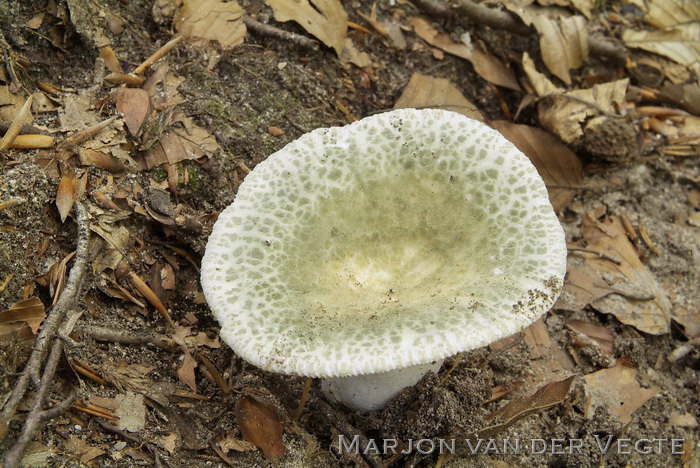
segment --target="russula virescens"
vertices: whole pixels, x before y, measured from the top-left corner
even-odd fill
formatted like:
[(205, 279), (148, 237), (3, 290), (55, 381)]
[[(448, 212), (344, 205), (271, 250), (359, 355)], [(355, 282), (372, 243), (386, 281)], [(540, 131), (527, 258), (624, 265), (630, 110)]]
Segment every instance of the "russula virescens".
[(233, 204), (220, 214), (207, 245), (202, 264), (202, 285), (207, 301), (220, 324), (222, 338), (243, 358), (268, 371), (324, 378), (323, 387), (328, 395), (354, 408), (368, 410), (380, 408), (405, 387), (414, 384), (429, 370), (437, 371), (443, 358), (480, 347), (524, 329), (549, 309), (561, 291), (566, 265), (566, 248), (563, 230), (550, 204), (545, 186), (529, 159), (496, 131), (477, 121), (449, 111), (401, 109), (365, 118), (346, 127), (319, 129), (304, 135), (258, 165), (242, 182)]

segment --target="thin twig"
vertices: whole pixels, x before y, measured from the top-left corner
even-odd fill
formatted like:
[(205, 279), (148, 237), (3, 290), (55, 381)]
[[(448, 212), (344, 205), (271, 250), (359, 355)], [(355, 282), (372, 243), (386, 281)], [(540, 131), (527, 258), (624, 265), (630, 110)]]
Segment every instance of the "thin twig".
[(568, 252), (578, 252), (595, 254), (601, 258), (609, 261), (617, 265), (621, 265), (622, 261), (607, 254), (603, 252), (591, 249), (575, 247), (568, 247)]
[(256, 34), (272, 37), (293, 43), (300, 46), (314, 50), (319, 49), (319, 43), (316, 41), (307, 37), (277, 28), (268, 24), (265, 24), (258, 21), (247, 15), (243, 15), (243, 19), (246, 27)]
[[(66, 285), (58, 301), (44, 321), (31, 354), (28, 360), (0, 414), (0, 423), (8, 423), (14, 416), (20, 403), (25, 397), (30, 381), (37, 389), (30, 414), (26, 421), (22, 434), (5, 459), (5, 468), (17, 466), (27, 442), (32, 439), (36, 430), (48, 415), (43, 410), (46, 394), (51, 383), (63, 348), (63, 341), (57, 338), (60, 327), (69, 311), (75, 308), (78, 301), (87, 264), (90, 232), (88, 213), (82, 203), (75, 203), (74, 208), (77, 216), (78, 238), (74, 265), (70, 272)], [(45, 361), (50, 346), (51, 350), (49, 358)]]
[(672, 351), (666, 358), (671, 362), (675, 362), (681, 359), (692, 352), (696, 348), (700, 347), (700, 337), (695, 337), (689, 341), (684, 343)]
[[(463, 19), (472, 24), (483, 25), (498, 29), (505, 30), (518, 35), (528, 35), (532, 32), (531, 28), (523, 23), (508, 11), (495, 9), (471, 0), (454, 0), (445, 3), (434, 0), (412, 0), (416, 5), (424, 11), (432, 16), (440, 18), (446, 18), (454, 15), (457, 20)], [(629, 54), (627, 48), (621, 44), (606, 38), (589, 36), (588, 41), (589, 52), (593, 55), (605, 57), (613, 60), (617, 63), (624, 63)]]
[(452, 14), (452, 10), (450, 5), (446, 3), (440, 1), (430, 0), (413, 0), (413, 3), (421, 9), (430, 15), (439, 18), (447, 18)]
[(177, 36), (168, 42), (160, 48), (153, 54), (141, 63), (133, 72), (134, 75), (140, 75), (146, 72), (153, 64), (164, 56), (178, 43), (183, 39), (183, 36)]
[(353, 438), (356, 434), (358, 437), (360, 451), (364, 454), (366, 458), (374, 468), (384, 468), (386, 465), (382, 459), (376, 455), (372, 453), (372, 450), (366, 450), (369, 443), (369, 439), (347, 421), (346, 418), (324, 401), (320, 400), (318, 405), (322, 413), (332, 425), (336, 427), (346, 438)]
[(31, 115), (31, 107), (33, 100), (33, 96), (30, 95), (3, 136), (0, 140), (0, 153), (9, 147), (20, 132), (23, 126)]
[(309, 397), (311, 388), (313, 382), (313, 378), (307, 378), (305, 382), (301, 397), (300, 398), (298, 406), (292, 418), (292, 420), (296, 423), (298, 422)]
[(38, 429), (45, 425), (46, 420), (57, 415), (69, 408), (78, 395), (77, 389), (72, 392), (69, 397), (64, 400), (59, 404), (50, 409), (44, 410), (43, 408), (54, 376), (63, 351), (63, 341), (59, 339), (54, 339), (51, 349), (38, 390), (35, 394), (31, 410), (24, 424), (22, 432), (16, 442), (8, 452), (3, 463), (5, 468), (14, 468), (19, 466), (25, 449), (27, 445), (34, 437)]
[(170, 338), (165, 335), (157, 334), (140, 333), (114, 329), (106, 327), (91, 325), (84, 325), (77, 328), (78, 334), (83, 337), (88, 337), (98, 341), (138, 345), (150, 345), (168, 351), (172, 351), (178, 348), (177, 344)]

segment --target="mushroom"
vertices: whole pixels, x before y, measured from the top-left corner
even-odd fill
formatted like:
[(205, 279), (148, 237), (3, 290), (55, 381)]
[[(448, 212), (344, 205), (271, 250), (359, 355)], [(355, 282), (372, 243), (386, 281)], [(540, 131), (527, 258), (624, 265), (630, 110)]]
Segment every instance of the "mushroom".
[(499, 133), (480, 122), (449, 111), (402, 109), (368, 117), (345, 127), (318, 129), (302, 136), (262, 162), (244, 179), (233, 203), (220, 214), (208, 242), (202, 264), (202, 287), (207, 300), (221, 326), (221, 337), (242, 358), (265, 370), (325, 379), (322, 386), (328, 396), (358, 410), (380, 409), (405, 387), (415, 384), (427, 371), (437, 371), (443, 358), (486, 345), (515, 333), (534, 322), (552, 306), (561, 291), (566, 265), (566, 248), (563, 230), (550, 204), (544, 182), (528, 159)]

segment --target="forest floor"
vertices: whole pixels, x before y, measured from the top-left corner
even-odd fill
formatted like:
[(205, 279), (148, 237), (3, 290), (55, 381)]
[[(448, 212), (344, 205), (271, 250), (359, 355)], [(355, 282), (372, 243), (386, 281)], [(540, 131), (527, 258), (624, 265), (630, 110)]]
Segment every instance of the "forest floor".
[[(700, 14), (692, 2), (674, 1), (671, 14), (653, 0), (502, 2), (502, 7), (455, 0), (453, 9), (440, 2), (302, 0), (291, 7), (284, 1), (136, 0), (0, 0), (0, 132), (13, 122), (24, 124), (15, 143), (0, 154), (0, 455), (8, 467), (21, 457), (23, 466), (228, 466), (369, 467), (700, 466), (699, 436), (700, 238), (700, 45), (695, 41)], [(338, 126), (397, 107), (434, 107), (453, 110), (492, 124), (529, 156), (542, 175), (567, 236), (569, 257), (565, 291), (551, 312), (518, 335), (447, 360), (438, 374), (430, 374), (379, 412), (362, 413), (326, 403), (316, 379), (302, 411), (296, 415), (307, 378), (266, 373), (238, 357), (222, 341), (201, 289), (198, 267), (216, 216), (233, 201), (240, 182), (259, 162), (303, 134), (320, 127)], [(339, 435), (349, 440), (360, 434), (359, 454), (339, 447)], [(384, 451), (383, 441), (396, 441), (400, 450), (421, 439), (420, 450)], [(455, 454), (439, 453), (439, 444), (455, 440)]]

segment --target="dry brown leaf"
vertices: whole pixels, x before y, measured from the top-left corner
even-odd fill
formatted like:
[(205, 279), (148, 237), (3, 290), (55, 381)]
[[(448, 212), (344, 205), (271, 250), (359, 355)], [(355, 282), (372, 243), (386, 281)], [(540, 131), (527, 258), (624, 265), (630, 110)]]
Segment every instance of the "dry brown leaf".
[(340, 61), (347, 63), (351, 63), (361, 68), (371, 66), (371, 61), (368, 54), (364, 52), (360, 52), (355, 46), (350, 38), (346, 38), (344, 47), (342, 52), (339, 57)]
[(94, 274), (96, 275), (108, 269), (115, 270), (123, 260), (126, 251), (131, 237), (130, 231), (124, 226), (107, 226), (91, 225), (91, 230), (99, 235), (105, 242), (93, 261), (91, 266)]
[(128, 276), (132, 284), (136, 289), (161, 315), (168, 323), (172, 327), (174, 327), (174, 323), (167, 310), (153, 290), (134, 272), (130, 270)]
[(78, 437), (71, 437), (64, 442), (64, 448), (69, 452), (79, 457), (81, 462), (86, 463), (106, 453), (106, 451), (99, 448), (91, 446), (84, 440)]
[(48, 278), (49, 291), (53, 299), (52, 306), (56, 303), (60, 295), (66, 278), (67, 264), (75, 255), (75, 250), (61, 260), (51, 265), (47, 274), (42, 277)]
[(215, 336), (211, 338), (204, 332), (199, 332), (197, 335), (187, 338), (186, 341), (188, 343), (195, 346), (206, 346), (210, 348), (221, 348), (221, 343), (218, 336)]
[(433, 108), (453, 111), (483, 122), (484, 118), (476, 106), (466, 99), (460, 91), (447, 79), (439, 78), (435, 78), (428, 76), (414, 73), (409, 82), (394, 106), (395, 109), (404, 108)]
[(113, 155), (103, 152), (87, 148), (79, 150), (79, 158), (82, 165), (87, 166), (93, 166), (115, 173), (126, 171), (126, 165)]
[(671, 304), (665, 292), (652, 274), (641, 262), (634, 246), (629, 240), (627, 233), (620, 218), (613, 216), (606, 216), (599, 220), (592, 211), (585, 215), (582, 224), (582, 239), (574, 247), (569, 259), (564, 291), (556, 307), (576, 310), (588, 304), (601, 312), (612, 314), (623, 323), (630, 325), (646, 333), (655, 334), (663, 334), (669, 331), (671, 312)]
[(590, 20), (594, 11), (596, 7), (596, 0), (570, 0), (571, 5), (577, 10), (583, 14), (586, 18)]
[(194, 123), (192, 119), (176, 112), (169, 130), (161, 138), (159, 142), (146, 153), (146, 163), (149, 169), (164, 164), (172, 165), (185, 160), (199, 159), (205, 156), (209, 156), (221, 149), (216, 140), (208, 131)]
[(69, 94), (62, 96), (61, 100), (63, 105), (62, 110), (59, 114), (61, 126), (61, 131), (68, 132), (78, 130), (82, 130), (98, 124), (99, 120), (98, 115), (92, 110), (92, 105), (96, 100), (94, 91), (89, 90), (78, 94)]
[(472, 56), (470, 60), (478, 74), (486, 80), (496, 85), (518, 91), (522, 90), (518, 82), (512, 69), (508, 67), (495, 56), (482, 50), (478, 45), (472, 45)]
[(612, 415), (625, 424), (630, 422), (632, 413), (640, 407), (649, 399), (657, 395), (660, 389), (652, 384), (648, 389), (642, 387), (637, 383), (635, 369), (618, 362), (615, 367), (598, 371), (584, 376), (585, 381), (584, 388), (586, 396), (585, 417), (591, 419), (597, 407), (606, 407)]
[(523, 68), (538, 97), (544, 96), (557, 95), (565, 93), (564, 89), (556, 86), (542, 73), (538, 71), (534, 62), (526, 51), (523, 55), (522, 62)]
[(624, 29), (622, 36), (623, 40), (626, 46), (633, 48), (638, 48), (664, 56), (691, 69), (697, 70), (700, 69), (700, 41), (696, 38), (700, 36), (700, 25), (696, 23), (669, 30), (636, 31), (631, 29)]
[(178, 88), (186, 79), (173, 72), (167, 62), (163, 62), (156, 68), (143, 85), (142, 89), (149, 93), (154, 110), (162, 110), (167, 107), (172, 107), (186, 101), (183, 95), (179, 92)]
[(648, 31), (625, 28), (622, 34), (623, 42), (629, 47), (643, 49), (667, 57), (676, 62), (696, 71), (700, 70), (700, 17), (700, 3), (696, 1), (678, 0), (647, 0), (642, 2), (641, 8), (646, 10), (645, 19), (652, 24), (657, 25), (659, 29)]
[(144, 89), (128, 88), (119, 88), (115, 91), (116, 97), (116, 107), (124, 116), (125, 123), (130, 133), (134, 136), (138, 134), (142, 124), (151, 113), (152, 109), (149, 95)]
[(56, 199), (56, 205), (60, 214), (61, 222), (64, 222), (69, 214), (75, 202), (77, 185), (77, 180), (73, 174), (66, 174), (61, 179), (58, 188)]
[(501, 133), (530, 159), (545, 182), (549, 196), (555, 211), (559, 211), (567, 207), (575, 195), (578, 189), (583, 183), (582, 165), (577, 156), (556, 138), (552, 135), (537, 128), (524, 125), (514, 124), (507, 121), (491, 121), (490, 125)]
[(669, 420), (669, 424), (673, 426), (693, 428), (697, 428), (699, 424), (696, 418), (693, 414), (689, 413), (685, 413), (681, 414), (675, 411), (670, 414)]
[(219, 445), (224, 452), (225, 453), (231, 450), (242, 452), (248, 451), (257, 450), (257, 447), (252, 443), (245, 440), (238, 439), (231, 436), (228, 436), (218, 441)]
[(611, 330), (607, 328), (590, 322), (574, 319), (567, 322), (567, 327), (573, 331), (587, 336), (599, 344), (603, 350), (612, 355), (614, 351), (613, 344), (613, 334)]
[(35, 91), (32, 95), (33, 96), (32, 111), (35, 113), (46, 113), (53, 112), (59, 107), (54, 100), (50, 98), (43, 92), (39, 91)]
[(672, 27), (681, 24), (696, 22), (700, 17), (700, 3), (684, 0), (646, 0), (642, 2), (646, 7), (647, 12), (645, 18), (663, 27)]
[(173, 25), (177, 31), (185, 37), (196, 40), (197, 44), (201, 46), (206, 45), (206, 41), (217, 41), (224, 50), (229, 50), (242, 43), (246, 33), (246, 29), (243, 19), (244, 11), (235, 0), (227, 2), (219, 0), (183, 0), (179, 10), (174, 16)]
[(170, 434), (156, 438), (156, 444), (165, 449), (172, 455), (178, 447), (179, 437), (176, 433), (170, 433)]
[(521, 90), (513, 71), (504, 65), (499, 59), (492, 55), (485, 52), (475, 44), (471, 43), (467, 44), (461, 44), (454, 42), (448, 34), (440, 33), (433, 27), (431, 22), (421, 17), (413, 17), (408, 20), (414, 28), (415, 33), (429, 44), (451, 54), (465, 59), (471, 62), (477, 72), (481, 77), (490, 82), (500, 86), (519, 91)]
[[(555, 306), (556, 308), (565, 310), (580, 311), (586, 306), (601, 298), (611, 294), (619, 294), (624, 295), (628, 292), (610, 286), (597, 274), (592, 275), (590, 269), (586, 266), (584, 262), (574, 255), (569, 257), (569, 264), (567, 268), (567, 274), (563, 291)], [(574, 249), (578, 247), (575, 243), (569, 246)]]
[(35, 335), (46, 316), (44, 304), (37, 297), (33, 297), (15, 303), (8, 309), (0, 312), (0, 342), (4, 342), (14, 338), (24, 339), (28, 339)]
[(526, 52), (523, 57), (523, 66), (528, 78), (540, 98), (538, 102), (538, 118), (543, 127), (560, 137), (563, 142), (571, 143), (582, 137), (584, 133), (582, 125), (593, 117), (605, 115), (617, 115), (620, 107), (624, 101), (629, 80), (625, 79), (596, 85), (589, 89), (580, 89), (567, 92), (557, 87), (542, 74), (537, 71), (533, 62)]
[(534, 394), (529, 397), (516, 399), (486, 416), (488, 422), (497, 418), (501, 421), (494, 425), (479, 430), (475, 435), (479, 439), (487, 439), (494, 435), (506, 429), (525, 417), (546, 408), (557, 404), (563, 401), (567, 394), (575, 377), (576, 376), (572, 376), (562, 381), (549, 383), (537, 390)]
[(42, 12), (38, 13), (28, 21), (27, 20), (26, 25), (28, 28), (36, 30), (40, 28), (43, 22), (46, 12)]
[(693, 114), (700, 116), (700, 83), (682, 84), (676, 84), (666, 83), (659, 93), (660, 97), (680, 107)]
[(114, 400), (118, 404), (114, 411), (119, 420), (116, 425), (119, 429), (131, 432), (136, 432), (145, 428), (146, 424), (146, 407), (144, 402), (144, 398), (142, 394), (128, 392), (126, 393), (117, 395)]
[(336, 55), (340, 58), (346, 45), (346, 36), (348, 24), (348, 16), (339, 0), (266, 0), (267, 4), (273, 9), (275, 18), (278, 22), (294, 21), (300, 25), (308, 32), (336, 51)]
[(0, 120), (7, 122), (12, 122), (20, 111), (25, 101), (24, 97), (18, 93), (12, 93), (9, 86), (0, 86)]
[(530, 346), (530, 359), (537, 359), (548, 355), (551, 351), (552, 341), (543, 317), (538, 320), (524, 330), (523, 330), (525, 342)]
[(197, 392), (197, 385), (195, 375), (195, 370), (197, 366), (197, 362), (196, 361), (189, 352), (186, 352), (184, 356), (182, 365), (178, 368), (177, 373), (178, 377), (182, 383), (188, 386), (193, 392)]
[(162, 284), (163, 289), (170, 290), (175, 290), (175, 273), (173, 267), (167, 262), (163, 267), (160, 272), (161, 286)]
[(588, 35), (584, 18), (580, 16), (562, 17), (555, 20), (543, 15), (535, 15), (533, 24), (540, 35), (540, 47), (543, 60), (548, 69), (556, 76), (567, 84), (571, 84), (569, 70), (578, 68), (588, 60)]
[(265, 458), (269, 460), (280, 458), (285, 455), (285, 449), (282, 438), (283, 431), (278, 412), (273, 404), (264, 403), (248, 396), (242, 396), (236, 401), (235, 408), (236, 419), (242, 434), (245, 439), (254, 444), (263, 451)]

